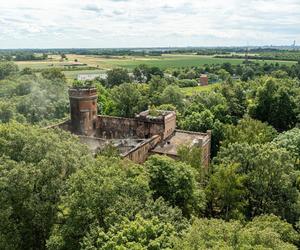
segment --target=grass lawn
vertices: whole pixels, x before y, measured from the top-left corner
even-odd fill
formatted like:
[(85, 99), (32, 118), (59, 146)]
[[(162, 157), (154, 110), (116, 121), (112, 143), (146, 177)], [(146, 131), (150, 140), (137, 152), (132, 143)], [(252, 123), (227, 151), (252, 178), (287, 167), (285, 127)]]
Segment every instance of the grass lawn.
[(222, 83), (213, 83), (215, 84), (210, 84), (206, 86), (201, 86), (191, 87), (181, 88), (182, 92), (187, 96), (191, 96), (204, 91), (209, 91), (216, 87), (220, 85)]

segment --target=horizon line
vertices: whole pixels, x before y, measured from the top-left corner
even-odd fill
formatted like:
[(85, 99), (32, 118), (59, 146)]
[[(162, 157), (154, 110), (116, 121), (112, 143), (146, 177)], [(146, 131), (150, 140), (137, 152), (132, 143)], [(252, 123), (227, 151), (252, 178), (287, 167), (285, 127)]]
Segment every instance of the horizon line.
[(295, 49), (296, 48), (300, 48), (300, 45), (248, 45), (250, 46), (244, 45), (220, 45), (216, 46), (152, 46), (154, 47), (148, 46), (140, 46), (118, 47), (20, 47), (4, 48), (0, 48), (0, 51), (7, 50), (45, 50), (72, 49), (101, 49), (105, 50), (110, 49), (185, 49), (192, 48), (190, 49), (205, 48), (291, 48)]

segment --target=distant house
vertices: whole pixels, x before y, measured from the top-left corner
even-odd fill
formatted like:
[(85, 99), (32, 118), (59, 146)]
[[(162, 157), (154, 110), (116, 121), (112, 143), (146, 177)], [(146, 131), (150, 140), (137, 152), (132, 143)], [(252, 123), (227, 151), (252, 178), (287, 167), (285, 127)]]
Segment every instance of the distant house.
[(199, 84), (200, 86), (204, 86), (208, 85), (208, 76), (205, 74), (201, 74), (200, 78), (199, 79)]
[(98, 74), (80, 74), (77, 76), (77, 80), (83, 81), (92, 80), (97, 79), (95, 78), (105, 79), (107, 78), (107, 74), (105, 73), (102, 73)]
[[(105, 72), (101, 73), (97, 73), (85, 74), (81, 74), (77, 75), (77, 80), (83, 81), (87, 81), (96, 80), (94, 79), (99, 78), (105, 80), (107, 79), (107, 73)], [(128, 73), (129, 77), (133, 77), (133, 73)]]

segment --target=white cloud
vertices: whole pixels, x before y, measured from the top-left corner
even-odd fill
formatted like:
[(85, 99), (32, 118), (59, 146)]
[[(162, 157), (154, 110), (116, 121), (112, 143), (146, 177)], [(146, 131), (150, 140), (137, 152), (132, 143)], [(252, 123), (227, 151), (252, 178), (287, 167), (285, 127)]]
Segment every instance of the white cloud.
[(91, 47), (178, 46), (238, 45), (291, 44), (294, 39), (300, 40), (300, 0), (294, 0), (177, 0), (71, 0), (11, 0), (0, 2), (0, 48), (19, 47)]

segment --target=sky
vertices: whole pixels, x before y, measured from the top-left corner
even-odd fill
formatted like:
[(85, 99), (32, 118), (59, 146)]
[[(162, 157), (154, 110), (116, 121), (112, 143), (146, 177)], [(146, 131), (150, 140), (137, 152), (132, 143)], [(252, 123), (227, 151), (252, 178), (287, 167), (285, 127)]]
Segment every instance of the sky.
[(290, 45), (295, 40), (300, 42), (300, 0), (2, 0), (1, 0), (0, 1), (0, 49), (11, 48), (104, 48), (127, 47), (174, 47), (197, 46), (245, 46), (268, 45)]

